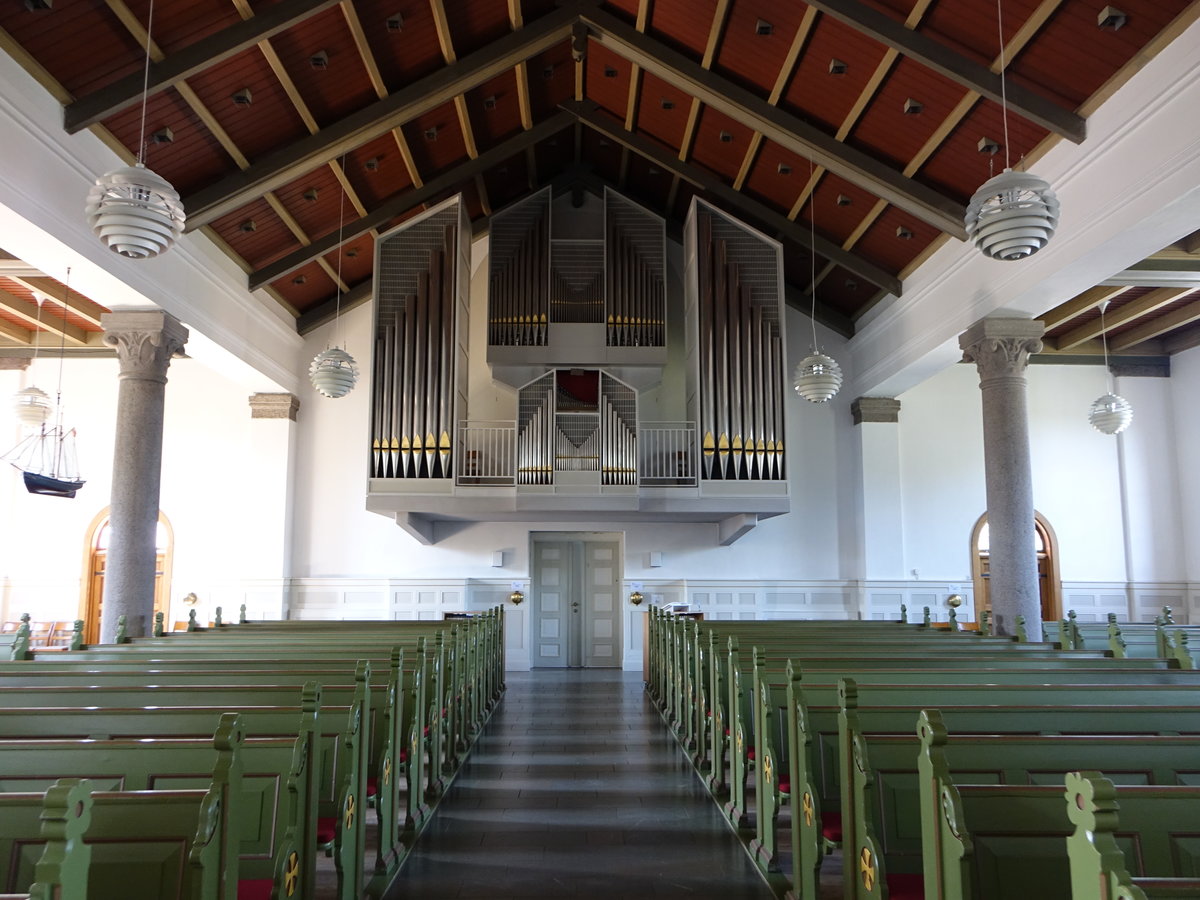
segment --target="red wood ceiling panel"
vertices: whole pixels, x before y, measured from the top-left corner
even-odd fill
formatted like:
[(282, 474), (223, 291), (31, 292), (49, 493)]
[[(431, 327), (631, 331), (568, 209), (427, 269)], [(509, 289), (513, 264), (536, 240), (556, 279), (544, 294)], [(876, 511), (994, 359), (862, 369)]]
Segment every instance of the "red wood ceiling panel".
[(602, 179), (615, 184), (619, 176), (621, 149), (620, 145), (585, 126), (582, 131), (582, 161), (595, 167), (597, 175)]
[(691, 150), (690, 160), (718, 174), (724, 180), (732, 184), (740, 168), (753, 133), (751, 129), (735, 121), (721, 112), (706, 106), (701, 112)]
[(893, 206), (889, 206), (867, 230), (854, 247), (854, 251), (885, 270), (897, 275), (940, 235), (938, 229), (923, 222)]
[(672, 179), (671, 174), (643, 157), (631, 153), (627, 173), (627, 189), (643, 205), (660, 216), (667, 216), (666, 204)]
[[(853, 316), (871, 300), (876, 291), (875, 286), (839, 267), (834, 267), (831, 271), (817, 286), (816, 295), (818, 303), (835, 309), (849, 316)], [(822, 264), (818, 261), (818, 275)]]
[[(168, 3), (158, 2), (153, 5), (152, 33), (154, 41), (168, 57), (172, 54), (196, 42), (242, 21), (234, 5), (226, 0), (173, 0)], [(127, 0), (127, 6), (138, 22), (145, 26), (149, 20), (151, 4), (148, 0)]]
[[(35, 301), (34, 292), (22, 284), (9, 278), (4, 277), (0, 277), (0, 289), (11, 295), (31, 303)], [(51, 308), (48, 306), (47, 311)]]
[(1043, 92), (1052, 91), (1073, 108), (1092, 95), (1111, 75), (1132, 58), (1169, 22), (1190, 5), (1180, 0), (1137, 0), (1115, 4), (1129, 15), (1126, 24), (1117, 31), (1099, 29), (1096, 16), (1104, 4), (1074, 0), (1066, 0), (1063, 6), (1051, 19), (1032, 44), (1012, 64), (1009, 71), (1014, 81)]
[(0, 3), (0, 26), (70, 92), (77, 97), (99, 89), (126, 75), (141, 71), (144, 51), (112, 12), (103, 3), (61, 3), (48, 10), (29, 11), (22, 2)]
[[(62, 283), (52, 279), (55, 283), (50, 293), (42, 293), (44, 300), (41, 313), (42, 320), (51, 319), (61, 322), (64, 317), (64, 308), (66, 312), (65, 318), (67, 322), (89, 332), (97, 333), (103, 330), (91, 321), (78, 314), (75, 309), (81, 297), (76, 291), (71, 291)], [(37, 302), (35, 292), (18, 281), (0, 276), (0, 289), (31, 303)], [(94, 304), (103, 311), (109, 311), (98, 304)]]
[[(900, 169), (908, 163), (937, 129), (967, 91), (943, 76), (907, 59), (901, 58), (849, 137), (851, 141), (876, 155), (891, 161)], [(917, 114), (905, 114), (905, 104), (910, 99), (922, 104), (924, 108)]]
[(517, 81), (515, 70), (509, 70), (466, 93), (466, 100), (480, 154), (497, 145), (522, 129)]
[(507, 4), (490, 0), (448, 0), (444, 3), (450, 28), (452, 41), (457, 57), (461, 58), (486, 46), (491, 42), (511, 31), (511, 25), (508, 16)]
[(539, 142), (535, 147), (536, 181), (542, 185), (550, 181), (574, 161), (573, 130), (569, 128), (556, 135)]
[[(980, 100), (916, 175), (916, 179), (932, 185), (966, 201), (984, 181), (1003, 170), (1005, 164), (1003, 123), (999, 104)], [(1048, 134), (1046, 130), (1018, 117), (1009, 115), (1009, 157), (1014, 168), (1019, 167), (1022, 155), (1028, 153)], [(979, 140), (985, 137), (996, 142), (1001, 148), (995, 156), (978, 151)]]
[(632, 24), (636, 22), (637, 15), (639, 7), (639, 0), (605, 0), (603, 6), (605, 10)]
[(700, 60), (703, 57), (717, 4), (716, 0), (654, 0), (651, 6), (651, 14), (648, 32), (655, 38)]
[[(321, 166), (276, 189), (276, 195), (288, 212), (296, 221), (308, 237), (312, 240), (337, 230), (340, 210), (343, 222), (352, 222), (358, 218), (358, 213), (346, 197), (344, 190), (329, 166)], [(312, 199), (306, 196), (310, 191), (316, 193)]]
[[(854, 106), (885, 54), (887, 48), (856, 31), (827, 16), (820, 16), (801, 57), (795, 73), (780, 105), (792, 112), (804, 115), (807, 120), (830, 133), (836, 133)], [(841, 74), (830, 73), (831, 62), (835, 59), (847, 64), (846, 70)]]
[(388, 90), (394, 92), (442, 67), (444, 60), (437, 37), (435, 22), (428, 3), (412, 2), (399, 3), (394, 0), (356, 0), (356, 6), (367, 40)]
[(652, 137), (677, 153), (685, 131), (692, 101), (691, 96), (684, 91), (648, 72), (643, 72), (639, 101), (636, 114), (635, 129), (638, 133)]
[(301, 313), (320, 304), (326, 300), (334, 298), (336, 286), (317, 261), (313, 260), (305, 266), (274, 281), (271, 285), (291, 306)]
[(757, 157), (743, 186), (743, 192), (759, 199), (778, 211), (787, 214), (808, 181), (810, 172), (810, 162), (773, 142), (765, 139), (761, 144)]
[[(975, 63), (988, 66), (1000, 55), (1000, 48), (996, 5), (986, 8), (981, 4), (951, 4), (935, 4), (921, 21), (918, 30), (928, 37), (971, 59)], [(1003, 0), (1004, 37), (1006, 42), (1012, 38), (1039, 6), (1038, 0)]]
[(498, 210), (525, 196), (529, 189), (529, 175), (525, 152), (519, 152), (485, 173), (484, 178), (486, 188), (493, 212)]
[(534, 120), (538, 121), (554, 113), (560, 103), (573, 98), (575, 77), (569, 41), (565, 41), (532, 58), (527, 64), (530, 99)]
[[(299, 248), (301, 244), (264, 199), (257, 199), (214, 221), (211, 226), (222, 239), (249, 265), (257, 269)], [(255, 225), (252, 231), (243, 230), (243, 226), (251, 222)]]
[[(191, 109), (173, 88), (151, 96), (147, 104), (146, 127), (147, 148), (144, 160), (147, 167), (166, 179), (184, 196), (220, 176), (237, 170), (237, 166)], [(102, 123), (134, 154), (138, 146), (141, 120), (140, 104), (121, 111)], [(171, 129), (174, 139), (169, 143), (154, 143), (151, 136), (164, 127)]]
[(371, 277), (373, 269), (373, 241), (369, 235), (363, 235), (348, 243), (340, 249), (324, 254), (324, 258), (333, 272), (337, 273), (340, 264), (342, 281), (348, 286), (352, 286)]
[[(26, 321), (22, 318), (8, 311), (0, 306), (0, 321), (1, 321), (33, 333), (38, 331), (33, 324)], [(45, 333), (43, 329), (41, 333)]]
[[(377, 98), (340, 6), (335, 6), (276, 36), (271, 42), (286, 70), (319, 126), (325, 127), (351, 112), (369, 104)], [(310, 58), (323, 51), (328, 56), (327, 68), (314, 68)]]
[(869, 192), (827, 171), (820, 181), (813, 195), (805, 205), (797, 219), (807, 225), (815, 214), (815, 227), (818, 234), (840, 244), (845, 242), (877, 202), (877, 198)]
[(418, 171), (423, 180), (429, 180), (440, 170), (468, 157), (463, 135), (456, 108), (453, 103), (447, 103), (405, 124), (403, 130)]
[[(307, 129), (258, 47), (252, 47), (222, 64), (204, 71), (188, 79), (188, 83), (226, 131), (238, 149), (252, 161), (283, 144), (287, 144), (307, 134)], [(231, 98), (244, 89), (250, 90), (251, 105), (240, 105)]]
[[(1047, 331), (1044, 337), (1048, 340), (1056, 340), (1079, 326), (1098, 321), (1100, 317), (1099, 306), (1090, 309), (1072, 318), (1053, 329)], [(1106, 317), (1117, 311), (1121, 307), (1144, 297), (1156, 288), (1146, 286), (1135, 286), (1127, 289), (1110, 300), (1110, 304), (1106, 311)], [(1115, 333), (1115, 329), (1109, 329), (1110, 336)]]
[(619, 119), (624, 120), (628, 102), (631, 77), (631, 64), (610, 49), (593, 40), (589, 40), (585, 77), (586, 97), (597, 103)]
[[(1110, 341), (1115, 337), (1126, 333), (1178, 310), (1194, 304), (1199, 299), (1194, 289), (1191, 293), (1184, 294), (1145, 317), (1136, 319), (1124, 325), (1109, 328), (1107, 333)], [(1115, 310), (1110, 306), (1110, 312)]]
[(389, 132), (346, 154), (344, 167), (347, 177), (361, 201), (368, 210), (374, 209), (389, 197), (409, 188), (412, 184), (410, 175), (393, 134)]
[[(778, 77), (793, 39), (808, 7), (800, 2), (782, 3), (765, 0), (736, 0), (731, 8), (717, 56), (714, 69), (753, 89), (764, 97), (769, 95)], [(756, 32), (760, 20), (771, 27), (771, 33), (761, 35)]]

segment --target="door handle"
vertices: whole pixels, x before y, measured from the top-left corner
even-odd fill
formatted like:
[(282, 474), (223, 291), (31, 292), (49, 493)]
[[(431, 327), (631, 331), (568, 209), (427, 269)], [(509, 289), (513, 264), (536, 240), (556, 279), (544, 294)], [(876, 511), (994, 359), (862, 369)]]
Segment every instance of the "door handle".
[(573, 601), (571, 605), (572, 605), (572, 612), (579, 612), (580, 607), (578, 601)]

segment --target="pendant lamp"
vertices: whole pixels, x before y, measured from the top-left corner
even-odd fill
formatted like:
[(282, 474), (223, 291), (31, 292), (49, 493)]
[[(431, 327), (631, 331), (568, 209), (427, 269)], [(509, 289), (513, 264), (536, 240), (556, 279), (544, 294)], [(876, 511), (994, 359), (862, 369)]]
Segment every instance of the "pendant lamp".
[(1005, 49), (1002, 21), (1001, 0), (997, 0), (997, 16), (1000, 50), (1000, 79), (1005, 158), (1005, 169), (984, 183), (972, 197), (965, 214), (965, 225), (968, 236), (982, 253), (993, 259), (1011, 261), (1026, 258), (1044, 247), (1053, 235), (1058, 224), (1060, 203), (1047, 181), (1032, 173), (1013, 171), (1010, 165), (1005, 73)]
[[(16, 392), (14, 399), (14, 410), (21, 425), (39, 429), (49, 418), (53, 405), (47, 393), (33, 385)], [(37, 361), (40, 345), (42, 304), (44, 297), (39, 293), (34, 294), (37, 307), (36, 329), (33, 334), (33, 352), (32, 363)]]
[(1107, 435), (1115, 435), (1121, 433), (1131, 424), (1133, 413), (1132, 405), (1114, 392), (1113, 378), (1108, 366), (1107, 338), (1104, 322), (1104, 314), (1109, 302), (1105, 300), (1100, 304), (1104, 365), (1109, 388), (1108, 392), (1093, 402), (1089, 409), (1088, 420), (1097, 431)]
[[(813, 403), (824, 403), (836, 395), (842, 384), (843, 378), (840, 366), (835, 360), (821, 351), (818, 346), (815, 319), (817, 285), (815, 267), (816, 250), (815, 225), (816, 195), (814, 186), (811, 200), (810, 221), (810, 288), (811, 298), (810, 321), (812, 328), (812, 340), (811, 353), (798, 364), (794, 372), (793, 383), (794, 390), (803, 399)], [(813, 175), (813, 165), (810, 159), (810, 183)]]
[(98, 178), (89, 192), (85, 212), (90, 226), (98, 238), (111, 250), (129, 259), (148, 259), (167, 251), (183, 233), (185, 215), (178, 192), (164, 179), (144, 165), (146, 113), (151, 45), (153, 6), (151, 2), (147, 26), (141, 123), (136, 164), (115, 169)]
[[(319, 352), (310, 364), (309, 377), (314, 389), (324, 396), (333, 399), (344, 397), (354, 389), (359, 372), (355, 359), (343, 348), (335, 346)], [(342, 279), (342, 243), (345, 190), (340, 194), (337, 254), (336, 305), (334, 332), (338, 335), (340, 327), (340, 299)], [(341, 163), (344, 167), (344, 155)]]

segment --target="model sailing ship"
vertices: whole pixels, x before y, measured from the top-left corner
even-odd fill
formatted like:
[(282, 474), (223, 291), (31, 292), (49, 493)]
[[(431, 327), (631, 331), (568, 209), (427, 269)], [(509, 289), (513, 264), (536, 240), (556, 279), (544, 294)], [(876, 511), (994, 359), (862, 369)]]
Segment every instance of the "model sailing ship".
[(27, 437), (2, 457), (22, 472), (26, 488), (30, 493), (73, 498), (85, 482), (79, 475), (75, 446), (75, 428), (65, 429), (60, 422), (53, 425), (42, 423), (38, 432)]

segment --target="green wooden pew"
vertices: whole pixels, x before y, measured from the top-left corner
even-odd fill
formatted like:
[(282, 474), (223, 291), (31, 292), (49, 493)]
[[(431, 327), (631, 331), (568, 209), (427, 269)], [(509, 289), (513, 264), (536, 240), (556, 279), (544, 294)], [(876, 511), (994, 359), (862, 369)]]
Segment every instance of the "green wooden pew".
[(90, 822), (92, 801), (87, 785), (77, 779), (66, 779), (51, 785), (44, 793), (26, 794), (0, 793), (0, 897), (16, 900), (86, 900), (90, 848), (84, 843), (84, 834)]
[[(67, 779), (57, 782), (47, 793), (0, 793), (0, 884), (8, 888), (37, 881), (29, 896), (62, 900), (72, 897), (94, 900), (126, 900), (131, 897), (170, 897), (185, 900), (219, 900), (238, 896), (237, 831), (232, 824), (237, 811), (236, 790), (219, 764), (208, 788), (110, 792), (93, 791), (87, 780)], [(46, 888), (46, 875), (53, 870), (38, 860), (61, 847), (62, 885)], [(235, 752), (234, 743), (224, 748), (226, 759)], [(294, 891), (300, 885), (294, 872), (291, 882)], [(44, 812), (55, 816), (43, 820)]]
[[(1158, 898), (1195, 898), (1200, 896), (1200, 879), (1193, 848), (1200, 825), (1200, 805), (1196, 786), (1143, 788), (1117, 785), (1097, 772), (1069, 773), (1066, 779), (1066, 811), (1074, 828), (1067, 840), (1072, 900), (1154, 900)], [(1130, 852), (1130, 832), (1137, 833), (1137, 853)]]
[[(856, 685), (844, 683), (840, 752), (844, 868), (844, 896), (857, 899), (923, 895), (922, 884), (945, 886), (952, 863), (935, 866), (923, 852), (927, 834), (936, 857), (936, 835), (922, 828), (941, 803), (944, 776), (958, 772), (970, 773), (958, 780), (977, 784), (1060, 787), (1064, 773), (1078, 767), (1103, 767), (1134, 783), (1178, 783), (1195, 773), (1200, 746), (1200, 710), (1066, 706), (1062, 707), (977, 708), (944, 706), (937, 710), (869, 708), (856, 704)], [(1057, 806), (1058, 836), (1066, 837), (1064, 810)], [(1015, 834), (1028, 826), (1015, 821), (1029, 812), (1022, 808), (1011, 826)], [(906, 723), (917, 728), (906, 735), (896, 730)], [(1169, 730), (1191, 732), (1183, 736), (1156, 733)], [(955, 738), (947, 746), (946, 727), (952, 728)], [(1065, 846), (1059, 844), (1059, 860), (1065, 860)], [(949, 890), (944, 896), (972, 896)], [(1016, 896), (1010, 889), (992, 896)], [(1052, 891), (1044, 896), (1066, 896)]]
[[(362, 699), (349, 707), (322, 706), (320, 689), (314, 686), (305, 691), (302, 706), (250, 707), (237, 710), (243, 735), (296, 739), (303, 730), (312, 730), (314, 755), (308, 766), (310, 793), (316, 797), (318, 818), (304, 822), (303, 846), (310, 849), (332, 840), (334, 860), (338, 875), (338, 895), (341, 900), (356, 900), (362, 893), (365, 834), (362, 819), (363, 774), (360, 744), (364, 719)], [(0, 739), (122, 739), (183, 737), (198, 738), (213, 732), (228, 709), (221, 707), (130, 708), (50, 707), (40, 708), (0, 709)]]

